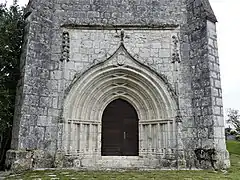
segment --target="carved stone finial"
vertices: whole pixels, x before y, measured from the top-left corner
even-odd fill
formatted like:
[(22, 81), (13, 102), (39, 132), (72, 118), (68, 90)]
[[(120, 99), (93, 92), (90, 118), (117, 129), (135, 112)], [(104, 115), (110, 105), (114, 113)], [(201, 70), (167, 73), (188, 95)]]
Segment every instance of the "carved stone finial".
[(179, 64), (180, 62), (180, 56), (178, 48), (178, 43), (179, 43), (178, 39), (175, 35), (173, 36), (172, 37), (174, 45), (172, 57), (172, 63), (178, 62)]
[(177, 111), (177, 114), (175, 118), (176, 120), (176, 122), (181, 123), (182, 121), (182, 116), (179, 108)]
[(125, 42), (124, 41), (125, 34), (124, 29), (121, 29), (121, 42)]
[[(131, 38), (127, 35), (125, 35), (125, 33), (124, 29), (121, 29), (120, 35), (118, 34), (115, 36), (113, 37), (120, 38), (121, 43), (124, 43), (124, 39), (127, 38), (127, 39)], [(117, 29), (116, 32), (117, 34)]]
[(67, 32), (63, 32), (62, 37), (62, 55), (60, 61), (64, 62), (63, 61), (69, 62), (70, 56), (70, 40), (69, 33)]

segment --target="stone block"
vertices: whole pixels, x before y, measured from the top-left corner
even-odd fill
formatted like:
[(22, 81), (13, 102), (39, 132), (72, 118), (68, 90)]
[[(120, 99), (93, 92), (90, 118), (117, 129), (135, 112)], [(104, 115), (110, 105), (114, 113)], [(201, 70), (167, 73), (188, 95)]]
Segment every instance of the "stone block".
[(215, 80), (214, 82), (214, 86), (217, 88), (221, 88), (221, 84), (220, 80)]
[(36, 150), (34, 151), (33, 152), (33, 168), (53, 168), (54, 166), (54, 156), (52, 155), (48, 152), (41, 150)]
[(47, 126), (51, 123), (48, 121), (48, 117), (46, 116), (39, 116), (38, 118), (37, 125), (40, 126)]
[(32, 168), (33, 154), (31, 151), (26, 151), (22, 150), (16, 151), (18, 150), (8, 150), (6, 156), (6, 160), (5, 164), (7, 168), (7, 169), (11, 169), (13, 171), (18, 173), (23, 171), (30, 170)]
[(65, 153), (63, 152), (57, 152), (55, 156), (54, 163), (54, 167), (57, 168), (63, 168), (64, 159)]

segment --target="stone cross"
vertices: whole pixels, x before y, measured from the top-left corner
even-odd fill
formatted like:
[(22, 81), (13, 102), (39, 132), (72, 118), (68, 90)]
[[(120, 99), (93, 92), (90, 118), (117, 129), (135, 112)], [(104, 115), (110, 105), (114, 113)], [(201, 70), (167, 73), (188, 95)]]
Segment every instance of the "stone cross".
[(131, 38), (127, 35), (125, 35), (125, 33), (124, 29), (121, 29), (121, 31), (120, 35), (117, 35), (114, 37), (119, 38), (120, 38), (121, 43), (125, 42), (124, 41), (124, 38), (129, 38), (127, 39)]

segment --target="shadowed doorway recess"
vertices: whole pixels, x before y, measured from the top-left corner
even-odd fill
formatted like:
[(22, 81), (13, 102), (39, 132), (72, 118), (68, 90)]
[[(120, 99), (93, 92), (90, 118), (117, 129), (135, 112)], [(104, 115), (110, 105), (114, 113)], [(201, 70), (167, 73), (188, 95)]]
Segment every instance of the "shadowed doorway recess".
[(132, 105), (126, 101), (121, 99), (118, 99), (113, 101), (108, 105), (104, 111), (102, 118), (102, 147), (101, 152), (102, 156), (138, 156), (139, 152), (139, 144), (138, 121), (138, 117), (136, 111)]

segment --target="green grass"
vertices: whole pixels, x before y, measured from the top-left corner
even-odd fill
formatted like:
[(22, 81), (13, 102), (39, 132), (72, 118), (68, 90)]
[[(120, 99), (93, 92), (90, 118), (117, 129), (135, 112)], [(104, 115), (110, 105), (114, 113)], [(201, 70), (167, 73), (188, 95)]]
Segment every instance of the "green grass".
[(231, 154), (235, 154), (240, 155), (240, 142), (236, 141), (227, 141), (227, 148), (230, 153)]
[[(231, 173), (224, 174), (220, 172), (206, 171), (151, 171), (147, 172), (143, 171), (139, 172), (140, 171), (118, 172), (86, 172), (68, 171), (64, 170), (66, 171), (44, 171), (32, 172), (28, 172), (20, 176), (15, 176), (8, 179), (17, 179), (32, 180), (41, 177), (42, 180), (49, 180), (52, 178), (58, 178), (62, 180), (69, 180), (72, 178), (80, 179), (85, 180), (95, 179), (96, 180), (130, 180), (146, 180), (155, 179), (168, 180), (177, 179), (190, 180), (194, 179), (195, 180), (200, 180), (213, 179), (211, 180), (220, 179), (237, 179), (237, 175), (240, 173), (236, 174), (229, 174)], [(56, 177), (48, 177), (52, 174), (56, 175)], [(69, 173), (67, 177), (65, 173)]]
[(104, 171), (100, 172), (86, 171), (82, 172), (82, 171), (67, 170), (57, 171), (34, 171), (26, 172), (20, 175), (14, 175), (6, 179), (11, 180), (21, 179), (26, 180), (41, 180), (37, 178), (41, 178), (43, 180), (53, 180), (58, 178), (61, 180), (69, 180), (73, 179), (86, 180), (135, 180), (176, 180), (217, 180), (221, 179), (232, 180), (240, 180), (240, 142), (230, 141), (226, 143), (231, 156), (231, 168), (227, 172), (223, 172), (219, 171), (219, 172), (201, 170), (203, 171), (147, 171), (149, 172), (143, 171), (136, 171), (118, 172)]

